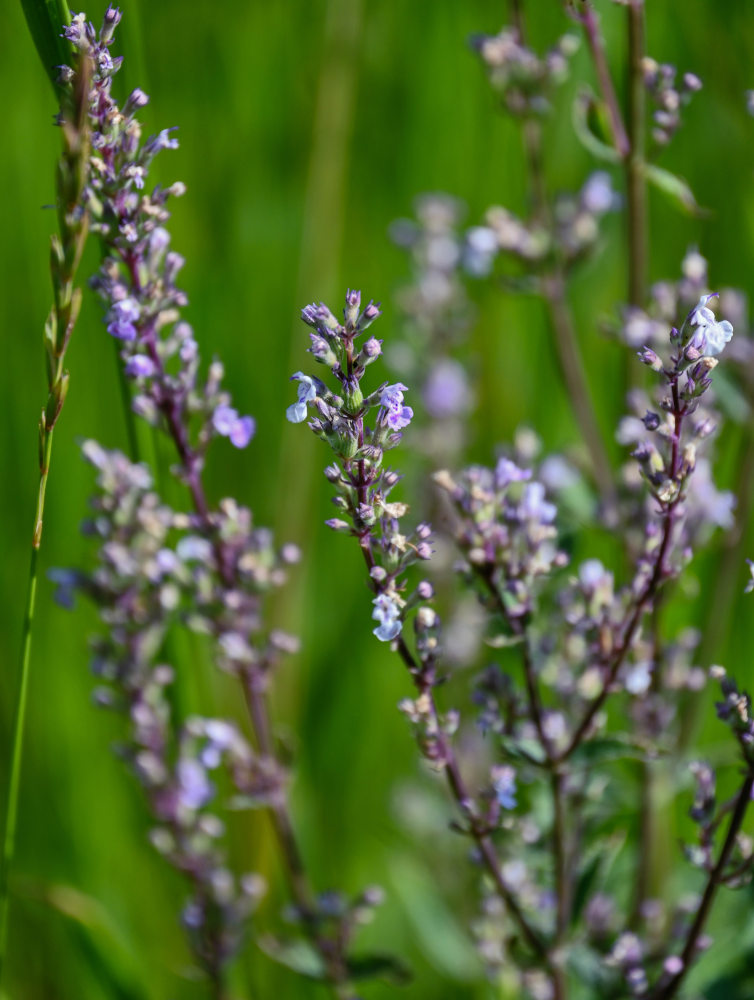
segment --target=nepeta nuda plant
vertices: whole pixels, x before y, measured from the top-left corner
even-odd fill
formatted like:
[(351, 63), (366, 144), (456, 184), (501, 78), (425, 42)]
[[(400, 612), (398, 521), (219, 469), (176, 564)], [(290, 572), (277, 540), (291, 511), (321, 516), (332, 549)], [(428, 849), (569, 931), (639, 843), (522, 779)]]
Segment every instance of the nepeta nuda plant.
[[(448, 677), (431, 581), (410, 582), (408, 567), (431, 557), (431, 529), (426, 523), (404, 528), (407, 505), (391, 498), (401, 475), (385, 463), (413, 418), (403, 383), (363, 388), (366, 369), (380, 351), (361, 336), (376, 312), (359, 312), (359, 294), (348, 292), (342, 322), (324, 305), (305, 307), (315, 360), (331, 368), (332, 384), (298, 371), (298, 403), (288, 410), (288, 420), (304, 422), (333, 449), (336, 461), (325, 470), (341, 515), (326, 524), (357, 539), (368, 571), (375, 636), (399, 653), (417, 691), (402, 703), (424, 756), (445, 778), (461, 818), (452, 825), (472, 841), (471, 857), (485, 873), (478, 943), (492, 975), (515, 966), (522, 995), (547, 1000), (578, 996), (667, 998), (677, 995), (700, 953), (711, 944), (704, 929), (719, 888), (748, 882), (754, 861), (751, 843), (742, 828), (754, 784), (751, 703), (719, 666), (709, 672), (724, 683), (718, 714), (734, 730), (742, 774), (734, 798), (719, 803), (711, 764), (693, 759), (688, 766), (698, 789), (690, 816), (698, 828), (698, 844), (685, 847), (686, 859), (703, 872), (699, 896), (656, 898), (648, 882), (652, 832), (651, 777), (667, 757), (679, 766), (689, 754), (678, 701), (703, 689), (708, 674), (693, 663), (698, 639), (686, 629), (669, 643), (659, 631), (660, 611), (668, 590), (714, 525), (730, 527), (734, 497), (716, 490), (705, 453), (719, 420), (710, 391), (718, 357), (732, 340), (732, 323), (715, 315), (703, 258), (687, 253), (681, 283), (653, 285), (652, 300), (662, 300), (665, 312), (645, 311), (639, 251), (646, 179), (678, 189), (678, 183), (638, 162), (637, 124), (623, 130), (591, 4), (576, 4), (613, 116), (616, 156), (628, 157), (629, 213), (633, 222), (629, 260), (631, 304), (623, 310), (620, 339), (638, 338), (639, 357), (659, 383), (652, 391), (634, 388), (628, 400), (636, 415), (622, 419), (617, 437), (633, 447), (632, 460), (615, 479), (595, 420), (567, 296), (567, 278), (598, 244), (600, 216), (619, 207), (609, 173), (592, 174), (578, 195), (550, 199), (544, 184), (541, 124), (573, 43), (540, 60), (523, 42), (522, 5), (514, 2), (515, 28), (474, 41), (505, 108), (520, 118), (532, 185), (533, 216), (525, 222), (504, 208), (490, 209), (483, 227), (470, 231), (471, 273), (484, 274), (505, 254), (518, 263), (507, 287), (539, 291), (548, 306), (562, 374), (589, 451), (604, 523), (621, 532), (630, 569), (621, 585), (599, 559), (586, 559), (571, 570), (569, 555), (559, 541), (557, 509), (542, 480), (549, 479), (556, 494), (572, 473), (544, 474), (509, 452), (492, 467), (438, 472), (434, 478), (454, 507), (448, 528), (460, 550), (459, 583), (475, 592), (489, 617), (490, 645), (506, 650), (506, 669), (491, 663), (480, 675), (472, 697), (488, 763), (487, 783), (471, 783), (462, 754), (469, 710), (442, 707), (437, 688)], [(623, 810), (620, 761), (639, 761), (640, 840), (633, 868), (616, 870), (612, 862), (625, 845), (614, 817)], [(455, 239), (446, 241), (445, 286), (462, 260)], [(440, 296), (419, 321), (437, 333), (439, 357), (444, 347), (442, 326), (434, 325), (433, 309), (443, 316)], [(669, 139), (679, 122), (655, 118)], [(412, 244), (422, 250), (424, 235), (410, 229)], [(640, 83), (652, 92), (654, 77), (647, 70)], [(640, 3), (629, 3), (632, 28)]]
[[(176, 458), (172, 471), (186, 488), (190, 509), (176, 511), (158, 494), (150, 469), (90, 440), (83, 445), (84, 456), (98, 471), (98, 490), (86, 531), (98, 542), (98, 564), (92, 573), (57, 574), (61, 600), (69, 604), (72, 588), (84, 591), (98, 604), (104, 630), (93, 642), (93, 669), (100, 682), (97, 701), (124, 714), (126, 735), (121, 752), (144, 787), (153, 820), (152, 843), (186, 878), (191, 891), (181, 913), (191, 947), (219, 996), (226, 996), (226, 967), (244, 941), (264, 885), (257, 873), (235, 870), (227, 841), (234, 812), (263, 808), (271, 815), (293, 902), (289, 916), (309, 945), (305, 973), (328, 984), (338, 998), (354, 998), (349, 950), (353, 934), (381, 898), (373, 888), (350, 901), (332, 892), (315, 897), (304, 865), (288, 807), (286, 769), (278, 755), (266, 696), (279, 657), (297, 649), (297, 639), (265, 624), (265, 598), (285, 581), (286, 567), (300, 558), (295, 545), (276, 546), (269, 530), (254, 525), (251, 510), (229, 497), (214, 505), (207, 495), (203, 474), (206, 451), (220, 437), (239, 449), (248, 447), (255, 430), (253, 418), (239, 415), (222, 386), (223, 366), (215, 359), (204, 377), (192, 329), (179, 317), (187, 296), (175, 283), (184, 260), (170, 246), (168, 198), (182, 194), (184, 185), (148, 188), (150, 164), (160, 151), (178, 146), (171, 129), (143, 141), (137, 114), (148, 98), (137, 88), (120, 108), (112, 96), (111, 82), (121, 63), (108, 52), (121, 12), (109, 6), (100, 32), (79, 13), (64, 35), (93, 67), (89, 103), (92, 151), (86, 201), (92, 229), (100, 235), (106, 257), (92, 283), (104, 302), (106, 332), (119, 343), (123, 369), (134, 390), (133, 410), (172, 442)], [(214, 666), (237, 679), (248, 711), (253, 743), (235, 720), (207, 716), (182, 704), (179, 665), (171, 661), (171, 638), (178, 629), (209, 638)], [(303, 944), (268, 938), (265, 947), (270, 954), (295, 967)]]

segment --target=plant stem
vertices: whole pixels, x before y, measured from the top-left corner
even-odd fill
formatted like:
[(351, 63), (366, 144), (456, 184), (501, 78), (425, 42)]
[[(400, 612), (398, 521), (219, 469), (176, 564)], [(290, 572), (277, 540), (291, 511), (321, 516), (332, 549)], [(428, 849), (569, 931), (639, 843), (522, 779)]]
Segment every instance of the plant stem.
[[(319, 933), (314, 903), (314, 897), (296, 839), (287, 803), (282, 792), (271, 807), (273, 826), (294, 902), (300, 912), (310, 940), (319, 953), (327, 972), (329, 984), (338, 1000), (356, 1000), (350, 985), (344, 957)], [(227, 586), (237, 585), (237, 575), (231, 552), (216, 531), (201, 475), (201, 455), (192, 447), (183, 418), (182, 402), (170, 396), (164, 396), (160, 406), (167, 435), (173, 441), (196, 514), (200, 519), (207, 537), (212, 538), (219, 576)], [(259, 752), (272, 761), (277, 761), (266, 695), (267, 676), (263, 669), (259, 668), (241, 678), (244, 694)], [(154, 364), (159, 382), (166, 377), (164, 362), (158, 350), (154, 323), (147, 323), (140, 332), (148, 354)], [(122, 254), (135, 293), (141, 290), (136, 260), (132, 255)]]
[[(663, 505), (663, 531), (652, 573), (637, 598), (622, 630), (622, 636), (610, 660), (605, 666), (605, 673), (602, 688), (587, 708), (568, 745), (558, 756), (558, 763), (567, 760), (580, 744), (586, 735), (595, 716), (607, 699), (621, 667), (630, 649), (648, 603), (652, 600), (667, 573), (666, 561), (668, 556), (676, 518), (677, 509), (681, 499), (680, 490), (677, 497)], [(680, 402), (678, 386), (678, 374), (674, 373), (671, 378), (671, 387), (674, 421), (669, 478), (676, 483), (680, 468), (680, 441), (685, 411)]]
[[(609, 498), (614, 492), (612, 473), (593, 403), (587, 378), (566, 295), (566, 277), (563, 265), (557, 253), (541, 277), (542, 293), (546, 303), (562, 378), (578, 425), (592, 461), (594, 476), (601, 494)], [(542, 151), (542, 130), (540, 121), (528, 116), (522, 123), (522, 136), (527, 166), (533, 214), (552, 232), (554, 227), (547, 191)], [(525, 42), (524, 19), (520, 3), (516, 0), (513, 9), (514, 21), (521, 43)]]
[(581, 0), (581, 9), (577, 12), (577, 16), (583, 26), (588, 46), (594, 65), (599, 87), (609, 115), (613, 140), (616, 151), (623, 161), (629, 157), (632, 147), (631, 138), (627, 132), (607, 61), (603, 38), (600, 31), (597, 17), (591, 3), (586, 0)]
[(687, 935), (685, 944), (680, 956), (683, 965), (680, 971), (663, 986), (658, 985), (649, 995), (650, 1000), (668, 1000), (677, 994), (693, 962), (703, 930), (735, 844), (749, 805), (754, 787), (754, 773), (750, 767), (740, 790), (717, 863), (709, 874), (698, 910)]
[(87, 116), (91, 67), (87, 56), (79, 58), (72, 86), (61, 89), (60, 120), (63, 150), (59, 160), (56, 178), (56, 194), (59, 234), (51, 238), (51, 272), (53, 291), (53, 305), (44, 329), (43, 341), (47, 367), (47, 400), (39, 422), (39, 476), (20, 657), (18, 689), (15, 707), (0, 870), (0, 983), (6, 962), (10, 900), (9, 893), (10, 871), (14, 860), (21, 783), (23, 748), (29, 689), (34, 616), (36, 607), (39, 554), (42, 539), (46, 496), (52, 453), (54, 431), (67, 395), (69, 377), (64, 367), (65, 355), (78, 315), (81, 299), (80, 290), (74, 288), (75, 276), (87, 236), (88, 226), (82, 203), (88, 172), (89, 129)]
[(628, 298), (631, 305), (641, 307), (645, 303), (648, 267), (648, 226), (647, 209), (645, 120), (646, 116), (646, 99), (642, 63), (645, 52), (644, 0), (630, 0), (627, 7), (628, 29), (628, 88), (629, 100), (628, 133), (629, 145), (624, 157), (627, 196), (629, 257), (628, 282)]

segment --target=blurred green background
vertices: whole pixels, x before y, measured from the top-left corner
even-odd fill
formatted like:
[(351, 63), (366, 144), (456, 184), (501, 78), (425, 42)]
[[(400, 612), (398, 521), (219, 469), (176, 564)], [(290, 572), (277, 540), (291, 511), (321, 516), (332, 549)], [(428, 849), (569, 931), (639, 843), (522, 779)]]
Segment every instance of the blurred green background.
[[(215, 497), (232, 493), (250, 502), (259, 520), (302, 546), (306, 556), (274, 612), (279, 624), (302, 635), (302, 653), (287, 663), (275, 687), (276, 716), (295, 758), (294, 811), (316, 884), (354, 891), (374, 881), (386, 887), (389, 900), (360, 940), (400, 953), (416, 972), (403, 994), (411, 1000), (502, 996), (499, 986), (480, 984), (480, 966), (463, 932), (474, 911), (464, 842), (443, 833), (450, 813), (441, 788), (419, 765), (408, 727), (394, 706), (408, 691), (407, 679), (387, 648), (369, 639), (369, 603), (357, 548), (321, 525), (330, 512), (325, 448), (283, 419), (294, 392), (287, 377), (307, 361), (299, 308), (315, 298), (339, 305), (346, 284), (384, 302), (379, 337), (395, 328), (394, 291), (408, 275), (407, 260), (386, 237), (390, 220), (409, 213), (418, 192), (445, 190), (468, 201), (471, 223), (493, 202), (523, 212), (526, 192), (518, 129), (499, 115), (467, 38), (473, 31), (496, 32), (507, 17), (506, 5), (475, 0), (288, 0), (199, 4), (125, 0), (120, 49), (127, 56), (123, 87), (142, 86), (152, 97), (142, 116), (147, 132), (178, 124), (181, 149), (161, 157), (160, 180), (185, 180), (189, 194), (174, 206), (174, 245), (188, 260), (182, 282), (205, 357), (222, 356), (236, 405), (258, 418), (258, 438), (242, 455), (218, 445), (209, 473)], [(176, 917), (184, 888), (146, 843), (147, 821), (139, 789), (112, 751), (120, 720), (91, 706), (86, 637), (95, 619), (87, 607), (70, 614), (54, 606), (48, 581), (40, 586), (11, 931), (8, 994), (21, 1000), (202, 997)], [(41, 333), (50, 298), (47, 259), (58, 135), (50, 123), (55, 105), (17, 4), (8, 0), (0, 14), (0, 80), (4, 98), (0, 326), (6, 353), (0, 366), (2, 567), (0, 583), (0, 753), (7, 755), (36, 478), (36, 419), (44, 398)], [(753, 86), (754, 6), (737, 0), (671, 0), (648, 4), (649, 53), (705, 80), (662, 164), (686, 176), (708, 215), (692, 220), (652, 197), (651, 278), (675, 278), (686, 247), (695, 242), (711, 261), (711, 284), (751, 287), (754, 123), (745, 112), (744, 90)], [(542, 307), (475, 284), (479, 310), (471, 351), (483, 359), (479, 418), (471, 429), (472, 457), (486, 461), (522, 421), (533, 425), (549, 447), (562, 448), (578, 436), (558, 377)], [(82, 436), (126, 446), (112, 344), (100, 325), (100, 306), (89, 294), (69, 355), (71, 391), (56, 438), (43, 551), (44, 567), (85, 564), (88, 548), (78, 532), (92, 481), (77, 452)], [(608, 433), (621, 411), (619, 387), (628, 353), (601, 338), (597, 321), (626, 296), (621, 218), (608, 222), (606, 251), (580, 271), (571, 296), (602, 426)], [(732, 574), (716, 570), (726, 542), (718, 533), (710, 556), (696, 562), (672, 619), (704, 624), (715, 592), (719, 635), (707, 655), (747, 678), (754, 619), (742, 595), (745, 554), (754, 554), (754, 538), (741, 539)], [(572, 136), (566, 87), (561, 112), (548, 124), (548, 182), (552, 190), (577, 188), (593, 165)], [(324, 997), (322, 988), (299, 980), (250, 947), (238, 967), (252, 999)], [(240, 854), (278, 886), (281, 872), (262, 816), (250, 822)], [(536, 47), (548, 46), (568, 25), (557, 0), (528, 0), (530, 32)], [(619, 82), (624, 76), (624, 8), (600, 0), (612, 64)], [(748, 429), (733, 428), (720, 443), (721, 480), (735, 484)], [(235, 711), (231, 689), (215, 681), (212, 711)], [(575, 80), (593, 79), (584, 47), (575, 60)], [(386, 997), (395, 986), (365, 986), (367, 997)], [(92, 241), (83, 272), (95, 269), (98, 253)], [(705, 970), (707, 977), (731, 958), (730, 951)], [(261, 919), (275, 920), (275, 892)], [(105, 6), (99, 2), (87, 12), (97, 22)], [(405, 818), (406, 803), (414, 805), (413, 829)]]

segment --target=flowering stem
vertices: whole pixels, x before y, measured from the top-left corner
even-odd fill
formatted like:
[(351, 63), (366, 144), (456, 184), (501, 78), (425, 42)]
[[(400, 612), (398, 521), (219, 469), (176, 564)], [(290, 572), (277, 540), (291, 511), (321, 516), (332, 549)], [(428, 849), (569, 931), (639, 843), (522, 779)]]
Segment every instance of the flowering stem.
[(687, 935), (685, 944), (680, 956), (682, 967), (669, 981), (662, 986), (658, 985), (649, 995), (649, 1000), (669, 1000), (677, 994), (694, 960), (702, 933), (734, 847), (754, 791), (754, 772), (750, 766), (738, 795), (718, 861), (709, 873), (703, 894), (693, 922)]
[[(652, 573), (636, 600), (622, 631), (622, 637), (613, 655), (610, 663), (606, 665), (602, 688), (587, 708), (568, 745), (558, 756), (559, 761), (566, 761), (580, 744), (589, 730), (595, 716), (607, 699), (633, 641), (648, 603), (652, 600), (667, 573), (666, 563), (674, 528), (677, 508), (681, 498), (679, 489), (678, 496), (662, 505), (663, 531)], [(680, 467), (680, 440), (685, 412), (680, 401), (678, 385), (678, 374), (674, 372), (670, 376), (674, 422), (669, 479), (677, 483)]]
[[(492, 879), (498, 894), (526, 942), (555, 980), (556, 976), (546, 944), (530, 924), (517, 901), (506, 885), (502, 875), (501, 867), (497, 852), (486, 828), (481, 826), (471, 807), (472, 798), (466, 786), (452, 746), (443, 731), (442, 723), (434, 696), (433, 687), (436, 682), (433, 662), (419, 663), (408, 647), (403, 636), (399, 635), (395, 640), (397, 651), (408, 670), (419, 693), (427, 699), (431, 722), (438, 746), (438, 756), (442, 760), (448, 785), (455, 801), (468, 823), (468, 832), (476, 844), (485, 866)], [(359, 537), (359, 543), (369, 574), (376, 567), (372, 549), (372, 529), (366, 529)], [(362, 463), (357, 463), (357, 469), (361, 466), (356, 483), (359, 494), (367, 489)], [(370, 585), (375, 592), (380, 593), (380, 586), (375, 584), (370, 574)], [(357, 417), (360, 426), (363, 435), (363, 417)]]
[(600, 90), (610, 119), (612, 136), (616, 151), (623, 161), (628, 158), (633, 145), (627, 132), (607, 61), (603, 38), (600, 31), (597, 16), (590, 0), (580, 0), (580, 8), (577, 12), (577, 17), (583, 27), (589, 51), (593, 61)]
[[(566, 295), (566, 274), (562, 263), (557, 257), (541, 277), (541, 288), (547, 307), (562, 376), (573, 411), (591, 458), (596, 482), (603, 496), (610, 496), (614, 491), (611, 469), (593, 403)], [(522, 133), (534, 214), (552, 231), (553, 223), (546, 187), (542, 150), (542, 131), (540, 123), (534, 117), (527, 117), (523, 122)], [(525, 42), (523, 12), (517, 2), (514, 6), (514, 20), (521, 44)]]
[[(311, 941), (323, 960), (329, 983), (339, 1000), (349, 1000), (352, 996), (343, 959), (318, 932), (312, 892), (285, 799), (281, 793), (271, 807), (273, 825), (294, 901), (300, 912)], [(175, 398), (165, 395), (160, 406), (169, 437), (173, 440), (195, 511), (201, 520), (207, 537), (212, 538), (219, 575), (228, 586), (234, 584), (235, 572), (231, 554), (214, 529), (201, 475), (201, 456), (191, 445), (184, 422), (181, 405)], [(259, 751), (271, 760), (276, 760), (268, 708), (265, 698), (266, 676), (258, 669), (244, 677), (243, 689)], [(164, 364), (157, 347), (155, 329), (148, 323), (141, 328), (142, 341), (155, 367), (158, 382), (166, 377)], [(124, 259), (135, 291), (139, 292), (139, 279), (135, 260), (125, 254)]]

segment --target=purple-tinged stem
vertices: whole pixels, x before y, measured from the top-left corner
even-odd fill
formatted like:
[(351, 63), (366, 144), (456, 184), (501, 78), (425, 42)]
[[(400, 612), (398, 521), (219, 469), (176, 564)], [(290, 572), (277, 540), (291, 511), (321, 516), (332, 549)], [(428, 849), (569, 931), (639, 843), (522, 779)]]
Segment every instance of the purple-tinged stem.
[(583, 27), (587, 43), (594, 65), (600, 91), (609, 115), (613, 140), (616, 151), (622, 160), (627, 160), (631, 154), (632, 142), (624, 124), (623, 118), (605, 53), (604, 41), (600, 31), (597, 15), (589, 0), (577, 0), (578, 8), (576, 15)]
[[(595, 479), (603, 497), (610, 497), (614, 492), (612, 472), (594, 407), (582, 357), (567, 299), (565, 270), (557, 258), (541, 278), (542, 293), (546, 303), (562, 377), (575, 417), (591, 458)], [(552, 215), (546, 188), (542, 148), (542, 130), (539, 121), (528, 116), (522, 123), (522, 134), (534, 214), (552, 231)], [(516, 0), (513, 9), (514, 21), (521, 43), (525, 43), (524, 20), (520, 3)]]
[[(675, 524), (676, 512), (680, 499), (680, 494), (663, 506), (663, 533), (652, 573), (637, 599), (622, 632), (622, 637), (610, 663), (606, 665), (603, 686), (587, 708), (568, 745), (558, 756), (558, 761), (566, 761), (580, 744), (589, 730), (594, 718), (605, 702), (629, 651), (647, 606), (655, 595), (667, 573), (666, 563)], [(671, 378), (674, 424), (671, 453), (670, 480), (677, 481), (680, 464), (680, 440), (685, 412), (680, 402), (678, 386), (678, 374), (674, 373)]]
[(754, 773), (750, 766), (739, 793), (722, 848), (716, 864), (709, 874), (698, 910), (687, 935), (685, 944), (680, 956), (682, 969), (663, 985), (658, 985), (649, 995), (648, 1000), (669, 1000), (676, 995), (694, 961), (705, 925), (731, 855), (735, 846), (737, 837), (743, 823), (754, 789)]

